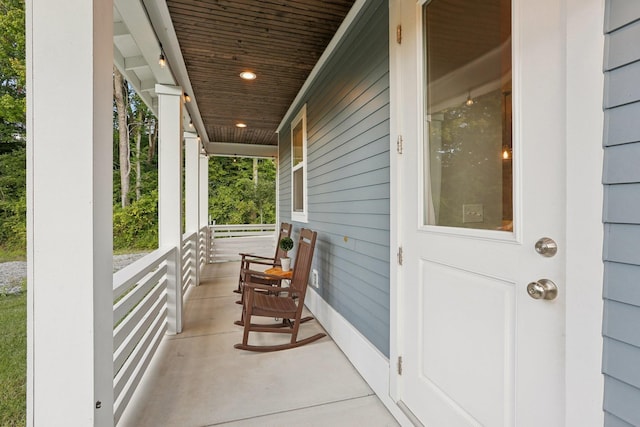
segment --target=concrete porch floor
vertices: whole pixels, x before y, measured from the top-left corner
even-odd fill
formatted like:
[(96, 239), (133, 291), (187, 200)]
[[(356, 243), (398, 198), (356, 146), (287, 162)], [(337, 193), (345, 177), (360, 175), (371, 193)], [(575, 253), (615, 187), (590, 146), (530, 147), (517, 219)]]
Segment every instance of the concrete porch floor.
[[(201, 285), (191, 290), (185, 305), (183, 334), (165, 337), (139, 387), (118, 425), (135, 427), (150, 426), (202, 427), (207, 426), (397, 426), (398, 424), (332, 340), (327, 337), (299, 348), (270, 353), (257, 353), (234, 349), (233, 345), (242, 340), (242, 328), (232, 323), (240, 317), (241, 307), (233, 302), (238, 298), (232, 291), (236, 288), (239, 263), (208, 264), (204, 270)], [(251, 333), (249, 342), (257, 344), (281, 342), (289, 335)], [(315, 320), (301, 325), (299, 336), (303, 338), (321, 331), (321, 327)]]

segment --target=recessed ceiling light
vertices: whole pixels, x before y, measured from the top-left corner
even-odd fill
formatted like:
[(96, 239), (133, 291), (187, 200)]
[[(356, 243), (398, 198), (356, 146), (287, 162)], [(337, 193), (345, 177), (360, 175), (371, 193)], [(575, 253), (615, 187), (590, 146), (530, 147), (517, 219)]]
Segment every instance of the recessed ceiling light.
[(236, 125), (235, 126), (239, 128), (245, 128), (248, 126), (244, 123), (236, 123)]
[(243, 71), (239, 76), (243, 79), (248, 80), (253, 80), (257, 78), (256, 74), (250, 71)]

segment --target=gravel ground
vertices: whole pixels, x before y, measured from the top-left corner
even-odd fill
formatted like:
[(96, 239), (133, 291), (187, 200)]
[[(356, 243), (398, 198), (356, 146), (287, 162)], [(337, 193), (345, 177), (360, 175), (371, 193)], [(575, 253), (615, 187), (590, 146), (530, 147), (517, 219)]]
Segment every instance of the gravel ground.
[[(0, 263), (0, 295), (13, 294), (22, 292), (22, 280), (27, 276), (27, 262), (16, 261), (14, 262), (10, 262)], [(126, 266), (147, 254), (145, 253), (136, 253), (134, 254), (114, 255), (113, 264), (114, 272)]]

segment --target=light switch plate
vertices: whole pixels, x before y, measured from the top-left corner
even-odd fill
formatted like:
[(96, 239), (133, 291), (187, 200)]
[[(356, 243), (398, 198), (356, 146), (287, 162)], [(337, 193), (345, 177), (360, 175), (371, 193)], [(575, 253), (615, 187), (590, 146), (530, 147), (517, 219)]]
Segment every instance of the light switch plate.
[(483, 208), (483, 204), (463, 204), (463, 214), (462, 212), (463, 219), (463, 223), (481, 223), (484, 221)]

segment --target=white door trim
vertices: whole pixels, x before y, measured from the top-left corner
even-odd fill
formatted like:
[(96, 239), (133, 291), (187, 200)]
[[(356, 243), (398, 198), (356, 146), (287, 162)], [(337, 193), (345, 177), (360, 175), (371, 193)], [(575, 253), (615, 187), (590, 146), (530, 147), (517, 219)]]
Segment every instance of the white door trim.
[(602, 140), (604, 117), (602, 102), (604, 79), (602, 68), (604, 44), (603, 26), (604, 20), (604, 0), (566, 0), (567, 20), (566, 68), (567, 80), (566, 133), (567, 183), (566, 290), (567, 294), (566, 313), (566, 426), (603, 426), (603, 409), (604, 379), (601, 373), (602, 359), (602, 310), (603, 264), (602, 260), (603, 232), (602, 216), (603, 200), (602, 172), (603, 158)]
[[(397, 41), (398, 30), (401, 20), (401, 0), (389, 0), (389, 49), (390, 113), (390, 355), (390, 361), (397, 361), (402, 347), (401, 318), (399, 291), (399, 285), (402, 281), (402, 271), (398, 264), (397, 252), (402, 243), (399, 238), (401, 227), (401, 209), (403, 202), (401, 188), (401, 169), (399, 165), (401, 161), (401, 155), (398, 151), (401, 112), (400, 105), (400, 95), (402, 80), (399, 74), (401, 46)], [(389, 396), (396, 402), (401, 398), (398, 385), (399, 380), (397, 372), (390, 368), (389, 373)]]

